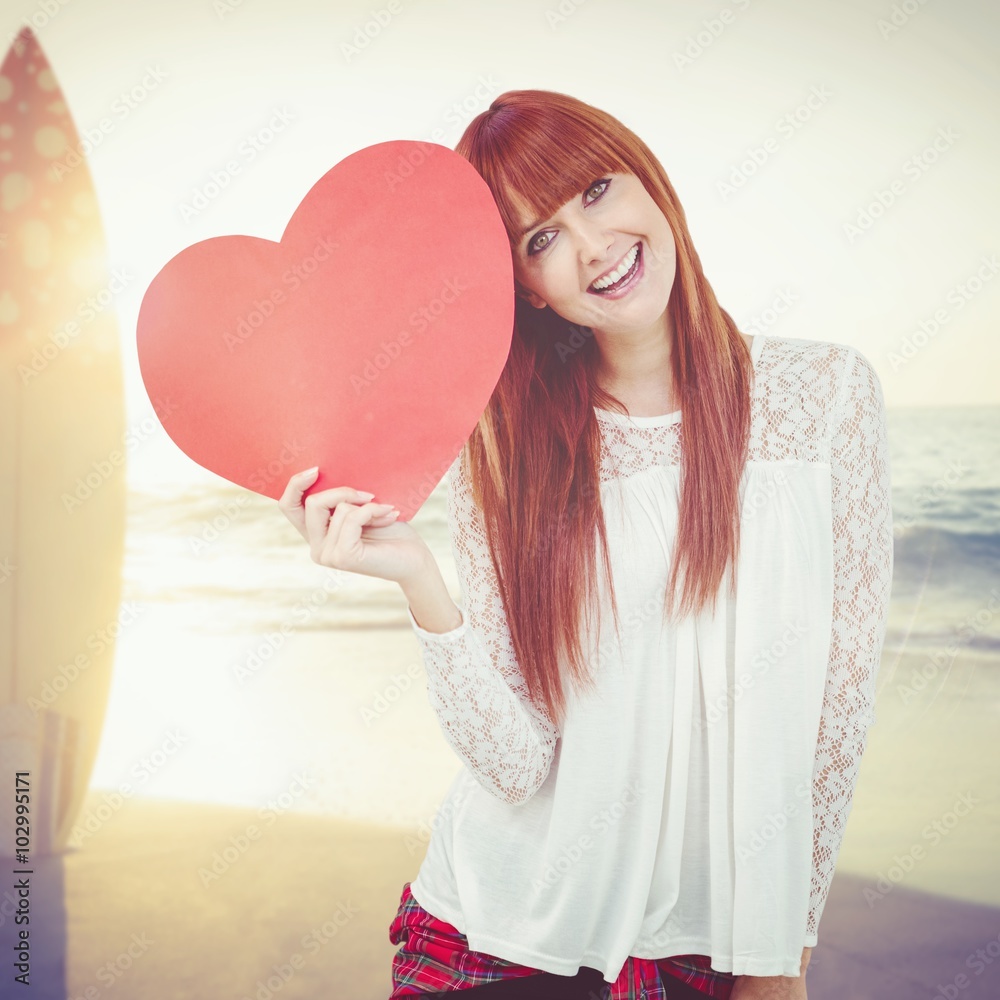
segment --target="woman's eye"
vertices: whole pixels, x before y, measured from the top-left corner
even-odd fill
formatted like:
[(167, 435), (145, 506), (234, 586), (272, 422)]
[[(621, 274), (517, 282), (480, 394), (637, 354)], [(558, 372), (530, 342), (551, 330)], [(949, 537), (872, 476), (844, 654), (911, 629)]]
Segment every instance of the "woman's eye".
[[(538, 233), (529, 243), (527, 247), (527, 254), (530, 256), (542, 251), (548, 246), (551, 241), (551, 236), (546, 233)], [(603, 178), (590, 185), (584, 192), (585, 196), (590, 194), (597, 189), (600, 192), (593, 198), (586, 203), (590, 204), (600, 199), (607, 189), (611, 182), (611, 178)], [(546, 242), (540, 243), (541, 239)]]
[[(546, 233), (541, 233), (534, 238), (529, 245), (528, 250), (529, 255), (544, 250), (550, 240), (550, 236)], [(546, 241), (543, 244), (538, 242), (542, 240)]]
[(585, 193), (589, 194), (596, 189), (600, 189), (599, 193), (594, 200), (601, 197), (611, 182), (611, 178), (606, 178), (595, 182), (589, 187)]

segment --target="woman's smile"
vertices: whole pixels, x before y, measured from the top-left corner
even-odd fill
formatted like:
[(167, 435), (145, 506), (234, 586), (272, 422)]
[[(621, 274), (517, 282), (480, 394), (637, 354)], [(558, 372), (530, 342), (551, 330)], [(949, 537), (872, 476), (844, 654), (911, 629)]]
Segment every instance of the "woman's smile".
[(639, 282), (644, 275), (642, 248), (642, 240), (632, 246), (615, 267), (605, 272), (591, 283), (587, 289), (588, 293), (608, 298), (619, 298), (629, 293)]

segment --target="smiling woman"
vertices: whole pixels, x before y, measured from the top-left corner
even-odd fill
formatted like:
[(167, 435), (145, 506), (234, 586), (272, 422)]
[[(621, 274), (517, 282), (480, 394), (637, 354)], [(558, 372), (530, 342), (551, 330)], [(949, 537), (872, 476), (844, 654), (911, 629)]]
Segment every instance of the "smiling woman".
[(392, 926), (394, 999), (418, 994), (613, 998), (805, 998), (805, 970), (822, 915), (870, 723), (892, 571), (892, 532), (884, 406), (879, 378), (862, 353), (838, 343), (744, 335), (717, 301), (691, 242), (682, 208), (660, 162), (638, 137), (612, 116), (563, 94), (531, 90), (503, 93), (471, 123), (456, 147), (487, 181), (508, 233), (515, 280), (515, 321), (510, 354), (484, 414), (448, 473), (448, 519), (463, 605), (451, 601), (438, 566), (409, 525), (389, 524), (386, 512), (347, 490), (300, 514), (301, 483), (291, 482), (286, 505), (334, 567), (378, 564), (402, 586), (426, 668), (428, 695), (445, 739), (465, 765), (447, 793), (418, 876), (405, 884)]
[[(455, 148), (477, 167), (492, 191), (510, 239), (517, 295), (516, 332), (508, 363), (468, 450), (491, 534), (490, 545), (521, 586), (503, 590), (512, 641), (530, 689), (553, 715), (562, 707), (562, 676), (555, 664), (560, 652), (570, 656), (574, 677), (583, 677), (579, 635), (584, 590), (596, 576), (595, 538), (600, 537), (608, 560), (599, 494), (592, 488), (573, 496), (583, 485), (595, 485), (602, 445), (592, 405), (631, 412), (628, 401), (667, 398), (684, 413), (685, 435), (679, 444), (688, 476), (679, 498), (677, 546), (664, 609), (671, 612), (682, 569), (686, 573), (678, 613), (689, 612), (713, 598), (737, 546), (739, 523), (737, 494), (749, 439), (753, 369), (747, 340), (716, 299), (689, 237), (682, 207), (661, 165), (642, 140), (611, 116), (564, 94), (519, 90), (499, 96), (469, 127)], [(544, 539), (565, 535), (558, 552), (567, 572), (557, 586), (558, 571), (531, 553)], [(611, 287), (596, 288), (615, 274), (637, 244), (639, 266), (632, 277)], [(587, 331), (586, 342), (568, 363), (559, 348), (577, 328)], [(575, 516), (566, 519), (563, 504), (572, 500)], [(554, 665), (546, 672), (535, 669), (539, 661)], [(540, 424), (551, 429), (546, 435), (531, 431)], [(513, 525), (534, 526), (527, 536)]]

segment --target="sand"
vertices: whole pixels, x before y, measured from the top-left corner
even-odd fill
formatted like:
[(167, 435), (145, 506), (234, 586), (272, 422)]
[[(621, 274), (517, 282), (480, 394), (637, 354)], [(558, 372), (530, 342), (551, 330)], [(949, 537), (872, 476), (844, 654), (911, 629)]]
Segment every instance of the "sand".
[[(392, 946), (387, 934), (404, 882), (414, 876), (424, 849), (416, 833), (317, 816), (285, 814), (255, 840), (246, 834), (261, 821), (255, 812), (146, 799), (131, 802), (83, 847), (35, 866), (33, 882), (31, 991), (0, 990), (0, 995), (53, 999), (115, 997), (137, 1000), (317, 1000), (324, 997), (384, 1000), (389, 996)], [(862, 895), (868, 881), (837, 873), (807, 980), (811, 1000), (910, 1000), (941, 995), (973, 1000), (994, 1000), (1000, 993), (1000, 910), (926, 895), (898, 884), (872, 908)], [(198, 870), (211, 870), (214, 856), (243, 835), (244, 851), (216, 860), (220, 876), (204, 884)], [(4, 954), (10, 955), (12, 923), (7, 919), (2, 929)], [(982, 947), (988, 964), (966, 965)], [(952, 993), (936, 993), (936, 985), (955, 984)]]
[[(397, 829), (286, 812), (266, 828), (256, 811), (147, 799), (130, 801), (81, 848), (36, 864), (32, 879), (31, 990), (6, 992), (10, 978), (6, 968), (0, 996), (96, 998), (110, 996), (132, 1000), (279, 998), (286, 1000), (326, 997), (386, 998), (391, 990), (390, 966), (394, 948), (387, 937), (404, 882), (414, 876), (425, 846)], [(13, 940), (10, 919), (0, 929), (5, 957)]]
[[(31, 989), (18, 991), (12, 983), (13, 924), (6, 906), (0, 932), (0, 997), (151, 1000), (303, 1000), (317, 998), (386, 1000), (394, 947), (387, 935), (405, 881), (414, 879), (427, 846), (418, 829), (288, 811), (267, 825), (257, 810), (138, 796), (124, 801), (78, 848), (34, 864), (31, 886)], [(1000, 995), (1000, 877), (995, 848), (1000, 821), (1000, 777), (992, 747), (1000, 701), (997, 665), (969, 654), (918, 701), (903, 697), (899, 687), (920, 665), (919, 657), (892, 662), (880, 683), (877, 725), (872, 729), (854, 805), (808, 977), (809, 1000), (994, 999)], [(93, 790), (83, 813), (97, 810), (106, 793)], [(424, 711), (423, 693), (416, 692), (405, 713)], [(9, 904), (15, 875), (4, 875), (3, 900)], [(963, 795), (974, 797), (973, 807), (955, 810)]]

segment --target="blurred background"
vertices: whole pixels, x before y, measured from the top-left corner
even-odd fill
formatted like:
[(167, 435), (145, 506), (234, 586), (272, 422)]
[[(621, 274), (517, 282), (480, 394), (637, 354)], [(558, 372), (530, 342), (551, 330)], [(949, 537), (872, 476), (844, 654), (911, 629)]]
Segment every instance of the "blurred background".
[[(119, 0), (6, 0), (0, 18), (3, 51), (30, 25), (60, 87), (78, 139), (44, 154), (70, 168), (85, 155), (105, 238), (101, 308), (118, 321), (125, 516), (119, 612), (104, 624), (113, 651), (93, 774), (65, 851), (36, 877), (35, 971), (52, 996), (227, 997), (389, 996), (390, 924), (404, 882), (415, 877), (439, 803), (459, 767), (428, 704), (423, 669), (398, 586), (321, 569), (273, 502), (232, 485), (190, 461), (162, 432), (138, 372), (134, 326), (144, 290), (161, 267), (188, 244), (222, 234), (278, 238), (304, 192), (349, 152), (392, 138), (455, 144), (468, 122), (506, 89), (562, 90), (611, 112), (639, 134), (662, 161), (684, 205), (696, 246), (719, 300), (747, 333), (850, 343), (876, 366), (888, 402), (896, 561), (889, 631), (879, 675), (877, 713), (810, 975), (810, 997), (1000, 996), (997, 727), (1000, 722), (1000, 497), (997, 194), (1000, 9), (989, 3), (751, 0), (665, 4), (644, 0), (510, 0), (500, 2), (195, 0), (140, 4)], [(432, 545), (457, 599), (441, 484), (412, 523)], [(0, 279), (0, 334), (15, 322), (13, 265)], [(2, 210), (20, 203), (11, 159), (0, 155)], [(0, 76), (0, 108), (9, 122), (20, 94)], [(87, 471), (67, 465), (51, 489), (73, 490)], [(212, 921), (213, 935), (187, 936), (192, 917)], [(58, 712), (60, 691), (43, 696), (44, 666), (34, 695)]]

